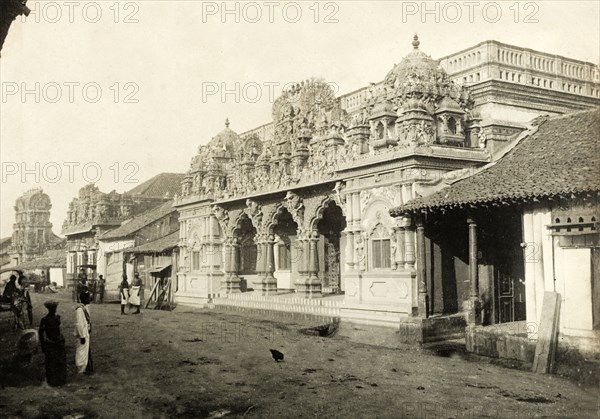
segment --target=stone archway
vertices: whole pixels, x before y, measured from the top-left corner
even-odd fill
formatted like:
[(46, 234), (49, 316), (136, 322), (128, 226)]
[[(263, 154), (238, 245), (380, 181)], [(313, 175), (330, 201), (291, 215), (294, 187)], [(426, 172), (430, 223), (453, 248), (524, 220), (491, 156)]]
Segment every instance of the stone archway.
[(246, 292), (249, 288), (253, 289), (253, 283), (257, 282), (258, 275), (257, 268), (257, 262), (259, 258), (258, 247), (256, 241), (257, 231), (249, 217), (246, 214), (242, 213), (239, 218), (233, 231), (232, 238), (232, 244), (234, 255), (230, 275), (232, 285), (239, 284), (239, 291)]
[(305, 250), (307, 255), (306, 278), (304, 288), (305, 295), (310, 298), (322, 295), (324, 283), (326, 292), (341, 291), (341, 268), (342, 263), (340, 250), (343, 246), (342, 232), (346, 227), (346, 220), (342, 209), (333, 197), (326, 195), (313, 197), (307, 200), (305, 228), (302, 232), (305, 243)]
[(300, 277), (299, 261), (302, 255), (298, 240), (298, 231), (299, 227), (293, 216), (285, 206), (280, 206), (276, 212), (269, 230), (270, 235), (274, 238), (273, 249), (275, 264), (274, 270), (278, 290), (296, 290)]
[(341, 270), (342, 260), (341, 256), (342, 242), (342, 233), (346, 227), (346, 221), (342, 210), (335, 201), (329, 200), (319, 213), (315, 225), (315, 229), (318, 233), (320, 237), (318, 245), (320, 258), (319, 269), (319, 276), (321, 280), (322, 293), (340, 293), (343, 289), (343, 285), (341, 282)]

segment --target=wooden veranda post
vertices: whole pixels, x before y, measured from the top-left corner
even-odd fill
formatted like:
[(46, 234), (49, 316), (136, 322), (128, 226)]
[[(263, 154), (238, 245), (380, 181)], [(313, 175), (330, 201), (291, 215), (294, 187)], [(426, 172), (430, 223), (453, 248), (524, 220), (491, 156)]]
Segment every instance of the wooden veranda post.
[(477, 258), (478, 249), (477, 244), (477, 224), (473, 218), (467, 218), (468, 227), (469, 247), (469, 273), (470, 287), (469, 310), (467, 314), (467, 323), (470, 325), (477, 325), (481, 324), (481, 305), (479, 297), (478, 259)]

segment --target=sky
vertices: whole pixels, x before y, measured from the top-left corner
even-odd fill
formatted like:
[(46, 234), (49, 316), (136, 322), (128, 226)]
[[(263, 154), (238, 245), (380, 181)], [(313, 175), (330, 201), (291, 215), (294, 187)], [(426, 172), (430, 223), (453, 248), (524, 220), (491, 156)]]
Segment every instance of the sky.
[(59, 234), (69, 203), (81, 187), (92, 181), (104, 192), (123, 192), (161, 172), (185, 172), (199, 145), (206, 143), (223, 129), (226, 117), (238, 134), (271, 121), (271, 105), (285, 85), (317, 76), (330, 82), (339, 95), (382, 80), (390, 69), (411, 51), (412, 34), (419, 33), (420, 49), (436, 59), (489, 39), (600, 64), (600, 1), (523, 1), (425, 2), (402, 1), (274, 2), (150, 1), (29, 1), (30, 17), (14, 21), (0, 58), (0, 158), (2, 169), (0, 184), (0, 237), (12, 235), (15, 200), (28, 189), (42, 187), (53, 202), (51, 217), (54, 232)]

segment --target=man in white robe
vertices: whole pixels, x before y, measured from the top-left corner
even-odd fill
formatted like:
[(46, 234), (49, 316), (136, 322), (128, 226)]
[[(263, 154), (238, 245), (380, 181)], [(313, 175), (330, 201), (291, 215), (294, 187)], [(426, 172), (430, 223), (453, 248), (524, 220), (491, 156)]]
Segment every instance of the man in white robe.
[(76, 310), (75, 335), (77, 338), (76, 346), (75, 363), (79, 373), (91, 374), (93, 371), (93, 365), (90, 350), (90, 343), (91, 323), (88, 305), (90, 301), (90, 297), (89, 292), (85, 291), (78, 296), (81, 303), (77, 305)]

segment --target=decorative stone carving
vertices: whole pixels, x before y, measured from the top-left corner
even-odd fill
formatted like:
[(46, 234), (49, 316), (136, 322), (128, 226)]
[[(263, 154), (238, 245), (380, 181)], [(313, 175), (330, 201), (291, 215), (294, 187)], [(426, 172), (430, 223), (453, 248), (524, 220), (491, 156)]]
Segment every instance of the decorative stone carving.
[(346, 203), (346, 196), (342, 193), (345, 188), (345, 184), (343, 182), (339, 181), (335, 183), (334, 191), (335, 193), (334, 198), (337, 204), (338, 205), (343, 208)]
[(246, 203), (247, 208), (244, 210), (245, 214), (249, 217), (252, 223), (257, 230), (259, 229), (262, 223), (263, 214), (261, 210), (261, 205), (252, 200), (248, 199), (247, 198)]
[(301, 224), (304, 219), (304, 205), (301, 197), (294, 193), (290, 191), (288, 191), (285, 198), (283, 204), (290, 213), (297, 224)]
[(212, 206), (212, 212), (214, 213), (215, 217), (219, 223), (220, 226), (222, 231), (226, 233), (228, 225), (229, 219), (229, 215), (228, 211), (217, 205)]

